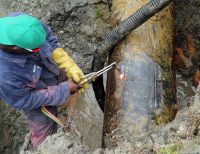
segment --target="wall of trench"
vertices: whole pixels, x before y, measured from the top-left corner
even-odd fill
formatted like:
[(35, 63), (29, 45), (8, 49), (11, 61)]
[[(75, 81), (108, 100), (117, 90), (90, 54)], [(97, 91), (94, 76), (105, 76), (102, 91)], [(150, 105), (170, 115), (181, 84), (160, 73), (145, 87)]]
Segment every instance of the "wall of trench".
[[(13, 11), (21, 11), (30, 13), (51, 25), (55, 33), (61, 41), (62, 45), (76, 61), (84, 71), (86, 73), (90, 72), (92, 57), (99, 43), (111, 27), (110, 26), (110, 15), (107, 3), (107, 1), (101, 0), (68, 0), (66, 1), (62, 0), (58, 1), (42, 0), (32, 1), (24, 0), (20, 1), (18, 0), (14, 1), (10, 0), (0, 0), (0, 7), (1, 11), (0, 16), (4, 16)], [(192, 35), (196, 50), (196, 56), (192, 57), (192, 64), (197, 68), (199, 64), (199, 53), (200, 45), (199, 36), (200, 18), (199, 16), (200, 0), (175, 0), (174, 11), (175, 27), (174, 31), (175, 37), (174, 45), (185, 49), (185, 55), (189, 57), (186, 40), (188, 34)], [(25, 128), (24, 120), (20, 113), (6, 106), (1, 102), (0, 108), (1, 122), (0, 128), (1, 132), (0, 136), (3, 140), (0, 144), (0, 153), (15, 153), (19, 148), (27, 131)], [(179, 66), (178, 68), (178, 104), (179, 102), (181, 107), (182, 105), (187, 106), (187, 101), (183, 101), (191, 98), (194, 94), (194, 89), (192, 88), (192, 73), (187, 73), (193, 70)], [(93, 112), (89, 117), (91, 117), (97, 113), (102, 117), (103, 116), (99, 109), (95, 109), (96, 102), (95, 104), (91, 109), (85, 108), (85, 111), (89, 112), (92, 108)], [(94, 96), (93, 94), (86, 97), (87, 100), (93, 100)], [(116, 20), (112, 18), (112, 25)], [(87, 120), (87, 114), (84, 114)], [(102, 121), (100, 117), (98, 121)], [(188, 91), (184, 89), (191, 89)], [(85, 104), (89, 107), (91, 105)]]

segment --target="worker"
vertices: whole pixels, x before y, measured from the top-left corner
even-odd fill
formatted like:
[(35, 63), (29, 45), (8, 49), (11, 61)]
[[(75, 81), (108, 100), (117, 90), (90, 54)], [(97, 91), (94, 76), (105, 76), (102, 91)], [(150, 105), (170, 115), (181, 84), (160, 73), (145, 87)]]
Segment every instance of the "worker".
[(39, 144), (41, 144), (48, 135), (55, 133), (57, 127), (54, 121), (53, 121), (41, 112), (41, 107), (45, 106), (52, 114), (57, 115), (57, 107), (63, 104), (70, 96), (78, 91), (83, 91), (89, 86), (86, 82), (82, 87), (78, 84), (83, 73), (77, 65), (60, 46), (58, 39), (52, 34), (51, 28), (34, 17), (24, 13), (16, 12), (0, 19), (0, 93), (0, 98), (10, 106), (16, 109), (23, 110), (28, 126), (28, 128), (31, 134), (31, 143), (33, 149), (37, 148)]

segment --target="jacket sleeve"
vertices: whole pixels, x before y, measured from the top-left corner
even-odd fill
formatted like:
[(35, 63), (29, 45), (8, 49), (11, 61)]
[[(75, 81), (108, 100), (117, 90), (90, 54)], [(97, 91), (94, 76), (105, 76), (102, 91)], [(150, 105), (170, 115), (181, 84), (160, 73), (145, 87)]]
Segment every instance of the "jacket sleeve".
[(43, 25), (43, 26), (46, 32), (46, 39), (50, 44), (52, 47), (54, 52), (54, 49), (61, 47), (60, 43), (57, 37), (53, 34), (52, 30), (48, 25), (44, 24)]
[(65, 81), (56, 86), (49, 86), (45, 89), (39, 90), (32, 90), (29, 88), (21, 88), (17, 87), (14, 85), (10, 84), (6, 84), (0, 85), (0, 96), (3, 101), (14, 108), (22, 110), (30, 110), (38, 108), (42, 106), (57, 106), (62, 105), (65, 101), (70, 95), (70, 91)]

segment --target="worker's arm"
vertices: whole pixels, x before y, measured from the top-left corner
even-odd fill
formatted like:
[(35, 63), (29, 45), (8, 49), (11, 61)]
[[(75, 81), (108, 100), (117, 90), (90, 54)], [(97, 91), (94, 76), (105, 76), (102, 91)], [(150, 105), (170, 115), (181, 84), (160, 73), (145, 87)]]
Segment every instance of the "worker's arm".
[[(80, 82), (80, 77), (84, 76), (83, 72), (82, 71), (77, 65), (74, 61), (70, 56), (68, 56), (67, 52), (64, 51), (60, 46), (60, 44), (57, 38), (54, 36), (50, 27), (44, 24), (42, 25), (44, 26), (47, 36), (46, 34), (46, 39), (51, 45), (53, 50), (51, 56), (53, 60), (58, 66), (59, 68), (63, 69), (66, 73), (68, 78), (73, 78), (73, 79), (76, 83)], [(88, 83), (85, 83), (82, 89), (80, 89), (80, 92), (83, 92), (85, 88), (86, 90), (88, 87)]]
[(61, 83), (57, 86), (48, 86), (47, 88), (40, 90), (33, 90), (30, 88), (25, 87), (24, 89), (23, 86), (21, 86), (19, 87), (9, 81), (0, 85), (0, 96), (2, 100), (14, 108), (24, 110), (30, 110), (38, 108), (41, 106), (57, 106), (62, 105), (65, 101), (70, 95), (70, 87), (69, 87), (67, 82), (63, 82)]

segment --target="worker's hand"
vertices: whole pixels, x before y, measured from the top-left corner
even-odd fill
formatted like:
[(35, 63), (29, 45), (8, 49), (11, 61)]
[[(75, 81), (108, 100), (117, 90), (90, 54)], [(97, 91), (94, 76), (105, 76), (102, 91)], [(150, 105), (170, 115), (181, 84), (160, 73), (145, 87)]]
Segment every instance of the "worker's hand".
[(84, 77), (84, 75), (81, 69), (75, 64), (74, 64), (68, 69), (67, 73), (67, 77), (69, 78), (73, 78), (73, 80), (77, 83), (78, 83), (82, 80), (80, 79), (83, 75)]
[(82, 93), (86, 91), (85, 90), (89, 88), (89, 84), (87, 82), (83, 84), (82, 85), (82, 89), (81, 87), (78, 91), (78, 93)]
[[(67, 71), (67, 77), (72, 78), (73, 78), (73, 79), (76, 83), (80, 83), (81, 81), (81, 77), (85, 76), (84, 75), (81, 69), (75, 64), (73, 64), (71, 68)], [(89, 88), (89, 84), (87, 82), (83, 84), (82, 83), (82, 88), (78, 90), (78, 93), (82, 93), (87, 89)]]
[(82, 85), (80, 85), (74, 82), (73, 79), (69, 78), (67, 81), (67, 84), (70, 90), (70, 93), (73, 94), (77, 92), (78, 92), (79, 89), (82, 88)]

